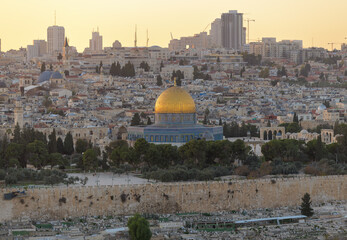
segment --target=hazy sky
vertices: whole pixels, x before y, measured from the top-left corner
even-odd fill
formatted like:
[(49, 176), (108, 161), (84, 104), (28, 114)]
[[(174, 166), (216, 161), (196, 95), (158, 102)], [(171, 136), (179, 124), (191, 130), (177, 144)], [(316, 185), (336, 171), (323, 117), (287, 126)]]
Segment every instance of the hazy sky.
[[(65, 32), (70, 41), (70, 45), (76, 46), (79, 52), (88, 47), (92, 30), (99, 26), (99, 30), (104, 39), (103, 46), (111, 46), (115, 40), (119, 40), (123, 46), (134, 46), (134, 28), (137, 23), (138, 35), (138, 45), (144, 46), (146, 42), (146, 29), (148, 28), (150, 41), (148, 45), (156, 45), (167, 47), (170, 39), (170, 31), (176, 39), (182, 36), (189, 36), (204, 30), (206, 26), (216, 18), (220, 17), (221, 13), (236, 10), (245, 13), (244, 18), (251, 18), (257, 21), (250, 23), (250, 38), (254, 41), (262, 37), (275, 37), (279, 40), (286, 39), (303, 39), (305, 48), (312, 46), (312, 38), (314, 46), (320, 46), (331, 49), (327, 42), (346, 43), (347, 31), (347, 0), (211, 0), (77, 0), (0, 0), (0, 37), (2, 41), (2, 51), (17, 49), (21, 46), (25, 47), (35, 39), (47, 39), (47, 27), (54, 24), (54, 11), (57, 11), (57, 25), (65, 27)], [(340, 43), (335, 46), (340, 50)]]

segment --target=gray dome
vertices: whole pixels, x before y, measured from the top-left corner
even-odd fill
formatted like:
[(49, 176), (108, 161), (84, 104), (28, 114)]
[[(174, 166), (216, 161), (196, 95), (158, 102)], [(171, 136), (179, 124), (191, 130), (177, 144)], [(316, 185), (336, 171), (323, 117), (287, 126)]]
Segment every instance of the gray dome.
[(51, 71), (45, 71), (41, 73), (38, 79), (38, 83), (43, 83), (41, 82), (49, 81), (50, 78), (53, 72)]
[(56, 72), (53, 72), (53, 74), (51, 76), (52, 79), (63, 79), (63, 76), (61, 74), (61, 72), (60, 74), (57, 70)]
[(48, 70), (43, 72), (42, 72), (39, 77), (38, 82), (38, 83), (42, 83), (43, 82), (48, 81), (52, 78), (53, 79), (63, 79), (63, 76), (57, 71), (53, 72), (53, 71)]

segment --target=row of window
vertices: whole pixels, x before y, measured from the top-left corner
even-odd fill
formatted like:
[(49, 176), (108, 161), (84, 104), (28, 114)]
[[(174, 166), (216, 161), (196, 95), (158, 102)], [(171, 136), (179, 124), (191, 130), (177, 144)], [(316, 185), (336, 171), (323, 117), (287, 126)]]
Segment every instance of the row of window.
[(191, 135), (183, 135), (177, 136), (179, 135), (173, 136), (163, 135), (159, 136), (155, 136), (151, 135), (152, 136), (146, 136), (146, 141), (153, 142), (187, 142), (193, 139), (194, 139), (194, 135), (190, 134)]

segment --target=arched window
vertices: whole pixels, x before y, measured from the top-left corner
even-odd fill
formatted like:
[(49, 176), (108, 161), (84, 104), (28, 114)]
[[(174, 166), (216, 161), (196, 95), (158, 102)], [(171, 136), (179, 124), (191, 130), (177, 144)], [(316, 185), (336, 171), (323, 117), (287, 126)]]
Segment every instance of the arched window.
[(268, 140), (267, 131), (264, 131), (264, 140)]
[(271, 130), (268, 132), (268, 140), (272, 140), (273, 138), (273, 134)]

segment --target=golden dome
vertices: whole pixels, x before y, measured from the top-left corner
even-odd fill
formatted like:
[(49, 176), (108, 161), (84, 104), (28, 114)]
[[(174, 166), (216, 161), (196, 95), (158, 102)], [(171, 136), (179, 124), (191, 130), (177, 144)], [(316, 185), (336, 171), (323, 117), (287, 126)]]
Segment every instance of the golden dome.
[(180, 87), (175, 86), (167, 89), (163, 92), (161, 94), (158, 98), (155, 105), (155, 113), (196, 113), (196, 109), (194, 101), (190, 94)]

